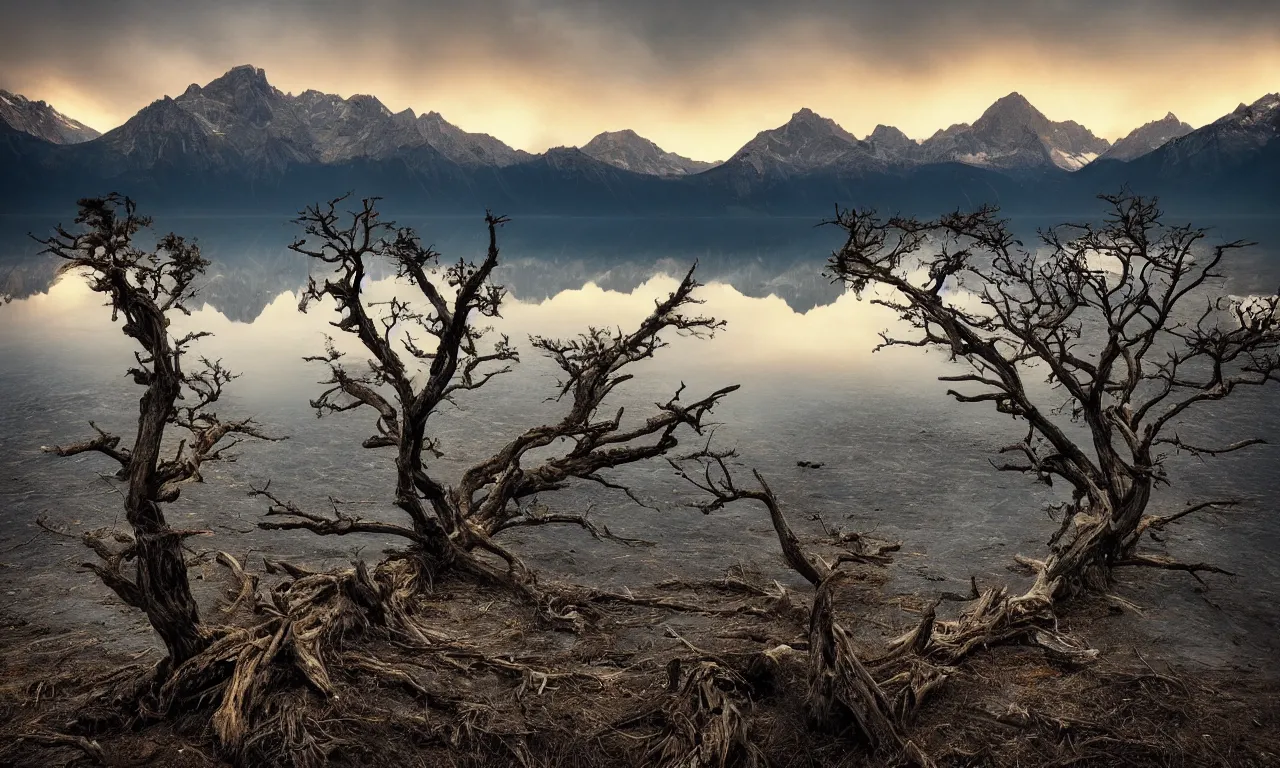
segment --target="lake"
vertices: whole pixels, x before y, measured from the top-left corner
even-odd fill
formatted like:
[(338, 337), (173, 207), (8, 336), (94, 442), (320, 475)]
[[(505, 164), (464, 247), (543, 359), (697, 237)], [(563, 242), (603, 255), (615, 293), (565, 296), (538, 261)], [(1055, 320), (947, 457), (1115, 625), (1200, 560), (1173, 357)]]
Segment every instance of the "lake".
[[(803, 219), (614, 219), (530, 218), (513, 221), (501, 231), (502, 265), (495, 279), (510, 291), (495, 331), (509, 334), (523, 353), (517, 369), (442, 411), (430, 424), (446, 455), (432, 469), (447, 480), (527, 427), (557, 418), (555, 369), (530, 349), (528, 335), (569, 336), (591, 325), (632, 327), (696, 260), (705, 312), (727, 321), (729, 327), (710, 341), (674, 337), (613, 399), (637, 419), (684, 383), (693, 397), (727, 384), (743, 385), (716, 412), (716, 443), (737, 447), (744, 467), (758, 467), (778, 493), (798, 534), (815, 538), (825, 525), (902, 541), (889, 588), (904, 591), (966, 591), (971, 573), (982, 582), (1020, 580), (1006, 569), (1016, 552), (1041, 557), (1054, 524), (1043, 508), (1060, 496), (1027, 478), (991, 469), (997, 450), (1023, 436), (1018, 424), (980, 404), (957, 404), (936, 376), (958, 372), (941, 354), (906, 348), (871, 354), (879, 332), (896, 324), (891, 314), (832, 285), (821, 270), (840, 233)], [(196, 328), (214, 332), (194, 349), (240, 373), (219, 411), (224, 416), (252, 415), (289, 441), (244, 445), (238, 462), (209, 465), (204, 485), (188, 486), (166, 513), (174, 527), (210, 530), (191, 546), (256, 559), (263, 555), (323, 564), (376, 555), (394, 542), (372, 537), (325, 538), (255, 529), (266, 507), (247, 490), (271, 479), (273, 493), (322, 510), (331, 497), (358, 504), (359, 515), (393, 519), (391, 454), (360, 448), (373, 423), (362, 410), (317, 420), (307, 401), (321, 393), (325, 370), (300, 358), (321, 352), (333, 309), (322, 304), (300, 315), (296, 297), (312, 265), (286, 248), (297, 228), (277, 218), (174, 218), (157, 221), (157, 229), (196, 237), (212, 262), (194, 315), (175, 322), (175, 331)], [(71, 274), (53, 283), (55, 265), (24, 233), (48, 233), (53, 220), (0, 218), (0, 292), (14, 296), (0, 317), (0, 611), (65, 628), (96, 631), (103, 626), (139, 625), (134, 641), (148, 642), (138, 617), (77, 565), (91, 557), (78, 542), (43, 532), (35, 519), (75, 532), (122, 522), (122, 508), (109, 460), (91, 455), (62, 460), (42, 453), (39, 446), (85, 439), (89, 420), (131, 437), (139, 389), (123, 376), (134, 352), (98, 296)], [(1257, 666), (1276, 672), (1280, 531), (1276, 492), (1280, 487), (1280, 388), (1244, 392), (1230, 408), (1193, 411), (1180, 429), (1182, 436), (1265, 437), (1273, 444), (1203, 462), (1182, 455), (1169, 461), (1172, 486), (1158, 490), (1155, 510), (1173, 510), (1190, 500), (1236, 495), (1249, 503), (1228, 515), (1189, 520), (1152, 547), (1190, 561), (1210, 560), (1240, 575), (1206, 578), (1207, 588), (1183, 573), (1128, 573), (1120, 592), (1136, 605), (1159, 653), (1211, 663)], [(655, 510), (592, 484), (543, 497), (552, 508), (584, 511), (620, 535), (653, 541), (654, 547), (630, 548), (594, 541), (579, 529), (535, 529), (502, 534), (535, 567), (576, 581), (640, 587), (671, 576), (708, 579), (736, 564), (751, 564), (795, 587), (763, 509), (744, 502), (708, 516), (687, 505), (698, 498), (663, 462), (614, 472)], [(1212, 220), (1219, 238), (1245, 237), (1263, 242), (1235, 261), (1228, 293), (1272, 292), (1280, 282), (1280, 220)], [(402, 218), (449, 259), (480, 257), (484, 244), (483, 220)], [(385, 271), (375, 274), (369, 295), (386, 298), (403, 289)], [(817, 471), (796, 466), (800, 459), (824, 464)], [(211, 565), (198, 573), (214, 583), (218, 570)], [(1048, 222), (1015, 221), (1020, 232)]]

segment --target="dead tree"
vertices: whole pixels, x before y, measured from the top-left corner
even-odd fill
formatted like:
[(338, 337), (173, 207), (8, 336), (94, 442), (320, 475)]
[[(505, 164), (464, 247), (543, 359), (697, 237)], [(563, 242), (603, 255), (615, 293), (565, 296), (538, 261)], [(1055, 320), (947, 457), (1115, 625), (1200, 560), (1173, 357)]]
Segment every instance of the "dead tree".
[[(65, 260), (60, 270), (85, 273), (90, 288), (109, 297), (113, 322), (123, 316), (123, 332), (137, 342), (136, 365), (127, 371), (135, 383), (145, 388), (139, 403), (138, 429), (131, 447), (121, 446), (122, 439), (89, 422), (98, 435), (90, 440), (44, 449), (61, 457), (96, 451), (118, 464), (117, 478), (126, 482), (125, 508), (132, 535), (91, 532), (84, 539), (103, 562), (87, 564), (125, 603), (144, 611), (168, 650), (168, 669), (175, 668), (207, 647), (211, 639), (201, 625), (197, 604), (190, 590), (182, 541), (203, 531), (175, 530), (167, 524), (161, 505), (178, 499), (182, 484), (201, 481), (201, 465), (221, 459), (243, 438), (268, 438), (252, 420), (222, 421), (213, 409), (233, 375), (218, 362), (200, 358), (201, 369), (185, 372), (182, 361), (192, 343), (211, 334), (193, 331), (177, 339), (168, 330), (174, 312), (190, 313), (188, 302), (196, 295), (195, 281), (208, 265), (197, 246), (172, 233), (161, 238), (153, 251), (137, 248), (133, 238), (152, 223), (148, 217), (138, 215), (133, 200), (114, 195), (80, 201), (77, 221), (85, 230), (74, 234), (59, 226), (52, 237), (40, 240), (47, 252)], [(167, 427), (174, 426), (188, 433), (170, 457), (160, 455)]]
[[(1101, 196), (1109, 208), (1103, 224), (1069, 224), (1040, 233), (1040, 247), (1026, 250), (991, 206), (926, 221), (903, 217), (879, 219), (873, 211), (838, 211), (834, 222), (848, 233), (846, 242), (830, 259), (830, 273), (857, 293), (872, 292), (872, 302), (888, 307), (919, 333), (907, 339), (884, 335), (879, 348), (902, 345), (939, 348), (969, 370), (940, 378), (967, 386), (947, 392), (961, 403), (986, 403), (1027, 424), (1026, 438), (1001, 452), (1018, 457), (996, 468), (1032, 474), (1042, 482), (1066, 481), (1073, 499), (1060, 507), (1061, 521), (1045, 561), (1024, 560), (1038, 573), (1034, 588), (1014, 601), (1032, 609), (1090, 588), (1107, 588), (1116, 567), (1139, 565), (1188, 570), (1217, 570), (1205, 564), (1186, 564), (1136, 552), (1141, 535), (1199, 510), (1228, 503), (1210, 501), (1164, 517), (1146, 514), (1153, 488), (1168, 481), (1164, 463), (1171, 450), (1212, 457), (1262, 442), (1254, 438), (1219, 446), (1197, 446), (1181, 438), (1176, 430), (1179, 418), (1195, 407), (1280, 379), (1280, 296), (1233, 299), (1221, 294), (1224, 263), (1247, 242), (1207, 245), (1205, 229), (1166, 224), (1155, 200), (1125, 194)], [(1045, 377), (1052, 386), (1052, 402), (1028, 385)], [(1084, 430), (1064, 425), (1057, 415), (1066, 414)]]
[[(729, 462), (738, 457), (735, 450), (714, 450), (709, 441), (703, 449), (688, 455), (668, 459), (668, 462), (681, 478), (709, 496), (709, 500), (694, 504), (705, 514), (709, 514), (731, 503), (746, 500), (763, 504), (768, 512), (785, 561), (788, 566), (816, 588), (821, 586), (843, 562), (868, 562), (868, 555), (860, 551), (840, 553), (832, 564), (807, 554), (786, 520), (777, 497), (758, 470), (751, 470), (758, 488), (742, 487), (734, 479)], [(882, 548), (869, 556), (887, 562), (884, 553), (897, 547), (890, 546)]]
[[(498, 314), (503, 291), (489, 280), (498, 259), (497, 229), (505, 220), (489, 215), (489, 249), (480, 265), (461, 261), (440, 269), (437, 253), (421, 245), (415, 233), (381, 221), (370, 199), (343, 224), (335, 202), (305, 209), (300, 219), (308, 237), (292, 246), (332, 271), (304, 288), (301, 309), (324, 296), (334, 300), (338, 314), (334, 326), (355, 336), (371, 357), (366, 366), (349, 366), (332, 341), (323, 356), (309, 358), (327, 365), (329, 386), (313, 403), (319, 415), (369, 408), (375, 413), (374, 433), (363, 446), (394, 451), (397, 473), (394, 502), (406, 519), (389, 521), (347, 515), (336, 503), (332, 514), (319, 514), (280, 499), (266, 487), (252, 491), (271, 500), (264, 529), (307, 530), (320, 535), (363, 533), (398, 536), (409, 545), (377, 563), (317, 573), (288, 563), (266, 562), (268, 573), (288, 576), (267, 591), (231, 554), (218, 554), (235, 579), (226, 611), (229, 623), (161, 689), (154, 711), (219, 703), (211, 724), (222, 753), (245, 764), (271, 763), (287, 753), (295, 764), (320, 764), (327, 739), (299, 701), (318, 693), (320, 711), (331, 712), (346, 684), (339, 672), (352, 666), (441, 703), (408, 669), (351, 645), (359, 637), (381, 638), (414, 655), (416, 663), (441, 663), (443, 671), (460, 669), (446, 654), (458, 653), (507, 672), (535, 674), (535, 669), (461, 648), (456, 639), (440, 632), (420, 609), (424, 591), (438, 575), (453, 572), (499, 585), (536, 604), (538, 615), (556, 628), (578, 625), (577, 596), (541, 587), (519, 558), (491, 538), (511, 527), (573, 523), (600, 537), (612, 535), (583, 515), (540, 512), (533, 496), (562, 488), (577, 478), (621, 489), (600, 472), (668, 452), (679, 443), (678, 430), (704, 431), (712, 407), (736, 387), (723, 388), (695, 402), (683, 402), (680, 390), (640, 423), (625, 421), (622, 409), (605, 417), (598, 413), (609, 393), (632, 377), (626, 366), (655, 354), (666, 331), (705, 337), (723, 325), (715, 319), (684, 314), (698, 285), (690, 273), (632, 334), (593, 329), (573, 340), (532, 339), (564, 372), (559, 399), (568, 403), (563, 416), (551, 425), (529, 428), (446, 486), (429, 463), (440, 451), (428, 433), (428, 419), (441, 404), (483, 385), (518, 358), (505, 336), (481, 351), (487, 332), (475, 322)], [(381, 260), (415, 290), (415, 301), (368, 302), (364, 293), (369, 268)], [(422, 721), (386, 709), (382, 715), (415, 729)], [(479, 553), (492, 553), (507, 563), (505, 570)]]
[[(575, 339), (530, 338), (532, 346), (552, 359), (563, 373), (557, 399), (567, 406), (558, 422), (529, 428), (447, 485), (430, 464), (441, 450), (428, 433), (428, 421), (439, 407), (509, 371), (519, 354), (506, 335), (495, 338), (478, 322), (498, 316), (505, 291), (491, 279), (499, 260), (498, 231), (507, 219), (487, 213), (488, 249), (479, 264), (462, 260), (446, 266), (413, 230), (382, 221), (371, 198), (345, 216), (339, 211), (340, 199), (306, 208), (297, 219), (306, 235), (290, 247), (314, 260), (327, 273), (310, 281), (299, 304), (302, 311), (321, 298), (333, 300), (338, 317), (333, 326), (355, 337), (371, 357), (365, 365), (351, 366), (331, 342), (325, 355), (307, 358), (329, 367), (328, 388), (312, 404), (319, 416), (365, 408), (375, 413), (374, 432), (363, 444), (366, 449), (394, 449), (396, 472), (394, 503), (408, 519), (401, 523), (308, 512), (274, 497), (269, 514), (287, 519), (261, 523), (268, 529), (303, 529), (324, 535), (364, 532), (399, 536), (407, 541), (420, 575), (430, 577), (450, 569), (520, 585), (530, 585), (533, 577), (517, 556), (493, 541), (493, 536), (512, 527), (567, 523), (597, 530), (582, 514), (527, 514), (533, 496), (563, 488), (576, 478), (627, 491), (601, 474), (604, 470), (665, 455), (678, 444), (681, 427), (701, 435), (711, 409), (737, 386), (724, 387), (694, 401), (682, 400), (683, 387), (640, 423), (624, 420), (624, 410), (601, 414), (607, 396), (631, 378), (630, 364), (654, 356), (667, 332), (699, 337), (710, 336), (724, 325), (717, 319), (685, 313), (696, 304), (693, 269), (632, 333), (592, 327)], [(364, 294), (369, 268), (377, 262), (391, 266), (413, 294), (374, 305)], [(500, 572), (475, 555), (479, 551), (499, 556), (508, 566)], [(554, 455), (530, 461), (529, 453), (550, 448)]]
[[(835, 620), (835, 592), (848, 580), (848, 573), (839, 569), (845, 563), (884, 565), (890, 561), (886, 553), (897, 550), (898, 544), (888, 544), (869, 552), (860, 538), (852, 540), (857, 549), (840, 552), (830, 561), (808, 553), (788, 523), (778, 498), (758, 470), (751, 470), (757, 487), (746, 487), (736, 482), (730, 464), (737, 452), (714, 450), (709, 443), (699, 452), (667, 460), (678, 475), (711, 498), (695, 505), (708, 514), (736, 501), (754, 501), (766, 506), (786, 564), (816, 589), (808, 619), (807, 704), (813, 724), (823, 729), (852, 732), (870, 748), (904, 762), (926, 768), (935, 764), (907, 735), (908, 721), (922, 701), (944, 682), (947, 674), (927, 664), (895, 665), (883, 684), (874, 678), (857, 651), (850, 633)], [(757, 657), (764, 668), (772, 670), (780, 658), (793, 649), (785, 646)]]

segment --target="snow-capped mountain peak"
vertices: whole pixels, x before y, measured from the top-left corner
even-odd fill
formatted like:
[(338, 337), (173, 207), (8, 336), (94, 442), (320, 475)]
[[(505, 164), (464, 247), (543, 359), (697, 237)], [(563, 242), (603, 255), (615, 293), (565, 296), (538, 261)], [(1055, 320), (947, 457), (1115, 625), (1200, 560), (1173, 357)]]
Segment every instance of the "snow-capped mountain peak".
[(1092, 134), (1087, 128), (1073, 121), (1056, 122), (1049, 119), (1018, 92), (1013, 92), (995, 101), (972, 125), (958, 124), (937, 133), (923, 144), (923, 157), (930, 162), (956, 162), (1010, 169), (1043, 167), (1051, 164), (1067, 170), (1076, 170), (1092, 161), (1110, 147), (1109, 142)]
[(774, 129), (762, 131), (746, 144), (727, 162), (752, 168), (759, 175), (777, 172), (782, 174), (801, 173), (832, 165), (849, 152), (865, 145), (833, 120), (824, 117), (807, 108), (801, 108), (784, 124)]
[(1271, 93), (1250, 104), (1244, 104), (1230, 113), (1207, 125), (1167, 142), (1157, 150), (1138, 159), (1137, 163), (1165, 175), (1180, 173), (1210, 174), (1223, 173), (1259, 174), (1259, 178), (1266, 178), (1263, 187), (1274, 187), (1274, 175), (1269, 175), (1256, 164), (1260, 158), (1274, 157), (1275, 147), (1280, 140), (1280, 94)]
[[(418, 118), (411, 109), (395, 114), (373, 95), (361, 94), (344, 97), (309, 89), (294, 97), (271, 86), (263, 69), (242, 64), (203, 86), (193, 84), (171, 103), (191, 118), (184, 122), (175, 115), (157, 124), (154, 114), (145, 122), (154, 128), (163, 125), (178, 132), (173, 141), (157, 143), (135, 140), (142, 112), (111, 135), (111, 144), (128, 156), (148, 147), (163, 146), (169, 151), (175, 146), (194, 152), (207, 152), (226, 157), (238, 156), (258, 169), (278, 169), (292, 163), (342, 163), (360, 158), (381, 159), (429, 147), (428, 156), (443, 156), (461, 165), (506, 165), (528, 156), (485, 134), (471, 134), (449, 124), (435, 112)], [(146, 168), (155, 163), (156, 158), (139, 156), (136, 161)]]
[(619, 131), (599, 133), (580, 149), (583, 153), (595, 159), (623, 169), (645, 174), (663, 176), (679, 176), (701, 172), (716, 164), (691, 159), (663, 149), (652, 141), (638, 135), (634, 130), (624, 129)]
[(1265, 95), (1251, 104), (1241, 104), (1231, 113), (1219, 119), (1216, 123), (1232, 123), (1244, 127), (1274, 123), (1280, 119), (1280, 93), (1272, 93)]
[(76, 144), (96, 138), (100, 135), (97, 131), (59, 112), (44, 101), (32, 101), (21, 95), (0, 90), (0, 121), (17, 131), (31, 135), (55, 144)]

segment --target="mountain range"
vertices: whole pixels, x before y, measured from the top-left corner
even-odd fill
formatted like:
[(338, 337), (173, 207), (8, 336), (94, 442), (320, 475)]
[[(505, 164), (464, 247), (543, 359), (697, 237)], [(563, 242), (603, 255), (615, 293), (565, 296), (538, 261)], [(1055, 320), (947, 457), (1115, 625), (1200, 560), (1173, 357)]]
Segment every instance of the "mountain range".
[(381, 195), (409, 209), (432, 212), (460, 212), (489, 207), (515, 213), (649, 214), (824, 213), (836, 202), (929, 213), (988, 201), (1029, 213), (1084, 208), (1094, 194), (1127, 185), (1139, 192), (1158, 193), (1188, 207), (1216, 206), (1226, 211), (1269, 212), (1280, 210), (1280, 95), (1270, 94), (1196, 131), (1171, 114), (1138, 128), (1113, 145), (1074, 121), (1053, 122), (1017, 92), (999, 99), (972, 123), (952, 125), (923, 140), (913, 140), (892, 126), (880, 125), (862, 139), (809, 109), (800, 109), (784, 125), (760, 132), (723, 163), (705, 163), (668, 152), (630, 130), (602, 133), (580, 148), (559, 147), (537, 155), (518, 150), (489, 135), (464, 131), (435, 113), (393, 112), (372, 95), (340, 96), (309, 90), (295, 96), (272, 87), (262, 69), (241, 65), (203, 86), (192, 84), (180, 95), (155, 101), (103, 136), (45, 105), (0, 90), (0, 202), (8, 212), (52, 210), (86, 194), (119, 190), (160, 208), (234, 210), (293, 209), (309, 201), (350, 191)]

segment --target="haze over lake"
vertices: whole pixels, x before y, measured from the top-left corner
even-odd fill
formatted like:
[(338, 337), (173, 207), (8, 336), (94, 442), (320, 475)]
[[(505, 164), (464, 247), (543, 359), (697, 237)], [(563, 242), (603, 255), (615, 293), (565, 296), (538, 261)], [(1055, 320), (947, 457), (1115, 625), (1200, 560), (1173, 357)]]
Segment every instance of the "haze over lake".
[[(1022, 437), (1020, 426), (982, 404), (956, 404), (935, 376), (954, 371), (942, 355), (911, 349), (872, 353), (880, 332), (896, 323), (892, 314), (834, 286), (821, 270), (840, 233), (804, 218), (638, 219), (533, 217), (515, 220), (501, 231), (502, 263), (496, 278), (510, 293), (494, 331), (509, 334), (523, 355), (514, 372), (462, 397), (436, 421), (446, 478), (525, 428), (557, 417), (555, 369), (528, 346), (528, 335), (569, 336), (590, 326), (633, 326), (696, 260), (705, 312), (728, 321), (728, 329), (708, 340), (676, 338), (615, 395), (615, 404), (639, 420), (683, 384), (690, 399), (733, 382), (744, 385), (716, 410), (716, 442), (738, 448), (743, 463), (765, 473), (802, 535), (819, 535), (825, 525), (904, 542), (892, 570), (895, 590), (966, 591), (969, 577), (1007, 580), (1014, 553), (1038, 554), (1055, 526), (1042, 509), (1058, 495), (1020, 475), (994, 472), (989, 463), (999, 448)], [(244, 445), (239, 463), (210, 465), (205, 486), (189, 486), (167, 514), (175, 527), (211, 530), (194, 548), (317, 562), (346, 562), (355, 543), (368, 558), (394, 542), (373, 537), (342, 541), (254, 529), (265, 507), (246, 492), (270, 479), (274, 493), (323, 510), (329, 497), (360, 503), (359, 515), (390, 516), (391, 454), (359, 448), (372, 423), (363, 411), (317, 420), (307, 401), (320, 393), (324, 370), (300, 358), (320, 352), (333, 315), (327, 304), (300, 315), (297, 295), (312, 265), (286, 248), (297, 230), (279, 217), (160, 219), (155, 229), (197, 237), (212, 263), (201, 295), (206, 304), (180, 325), (214, 332), (195, 349), (244, 375), (230, 385), (220, 415), (254, 415), (287, 442)], [(48, 233), (53, 219), (0, 218), (0, 290), (16, 297), (0, 313), (0, 561), (35, 569), (0, 568), (5, 607), (35, 610), (64, 627), (95, 621), (140, 620), (76, 565), (88, 558), (79, 543), (40, 532), (35, 519), (75, 531), (118, 523), (120, 504), (102, 457), (50, 458), (39, 447), (83, 439), (90, 421), (131, 436), (140, 390), (123, 376), (134, 352), (98, 296), (73, 274), (52, 282), (56, 266), (24, 233)], [(1184, 455), (1170, 460), (1171, 487), (1158, 490), (1157, 512), (1197, 499), (1236, 496), (1250, 501), (1224, 523), (1208, 517), (1173, 528), (1168, 547), (1185, 561), (1212, 561), (1241, 575), (1209, 578), (1207, 589), (1185, 575), (1143, 573), (1121, 592), (1139, 605), (1162, 653), (1257, 665), (1280, 650), (1274, 635), (1280, 517), (1275, 500), (1280, 484), (1280, 411), (1269, 391), (1243, 393), (1220, 422), (1211, 408), (1186, 419), (1184, 436), (1266, 437), (1273, 445), (1201, 463)], [(617, 534), (649, 540), (655, 547), (628, 548), (594, 541), (577, 528), (503, 534), (541, 570), (609, 585), (641, 585), (674, 575), (709, 578), (738, 563), (786, 574), (764, 510), (740, 504), (707, 516), (685, 505), (697, 497), (661, 461), (613, 473), (656, 509), (641, 507), (620, 493), (588, 484), (546, 499), (552, 506), (591, 513)], [(1194, 222), (1218, 227), (1215, 237), (1261, 241), (1230, 266), (1229, 294), (1273, 291), (1280, 280), (1280, 222), (1262, 218)], [(451, 261), (481, 254), (484, 223), (474, 218), (405, 219)], [(369, 294), (380, 299), (408, 292), (385, 272), (375, 274)], [(1015, 228), (1029, 233), (1045, 221), (1021, 220)], [(800, 460), (824, 463), (817, 471), (796, 466)]]

